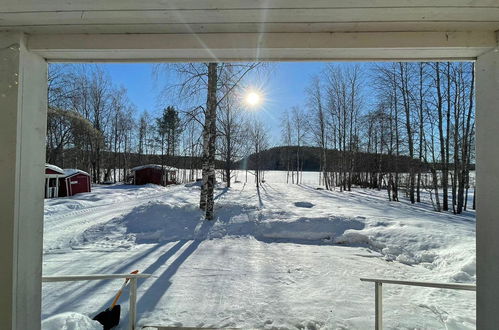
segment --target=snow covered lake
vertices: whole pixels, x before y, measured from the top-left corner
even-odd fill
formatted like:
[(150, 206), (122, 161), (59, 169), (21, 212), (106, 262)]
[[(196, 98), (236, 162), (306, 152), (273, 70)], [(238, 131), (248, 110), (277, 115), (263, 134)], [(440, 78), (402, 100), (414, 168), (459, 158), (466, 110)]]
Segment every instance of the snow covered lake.
[[(138, 282), (138, 325), (150, 325), (282, 329), (372, 329), (374, 325), (374, 285), (358, 280), (363, 277), (424, 281), (475, 283), (475, 212), (468, 211), (461, 215), (433, 212), (429, 204), (410, 205), (407, 201), (389, 202), (384, 191), (357, 189), (351, 192), (317, 190), (318, 173), (306, 173), (302, 185), (285, 184), (285, 172), (265, 173), (266, 182), (257, 192), (252, 176), (245, 185), (243, 171), (231, 189), (220, 187), (216, 190), (216, 221), (205, 222), (197, 208), (200, 187), (194, 183), (167, 187), (114, 185), (94, 187), (92, 192), (71, 197), (45, 200), (43, 275), (126, 273), (136, 269), (153, 275), (150, 279)], [(386, 329), (475, 329), (475, 293), (471, 292), (389, 285), (384, 285), (384, 325)], [(122, 281), (98, 281), (94, 282), (48, 283), (43, 284), (42, 319), (66, 312), (77, 312), (92, 317), (110, 303)], [(127, 292), (121, 300), (123, 329), (127, 325)]]

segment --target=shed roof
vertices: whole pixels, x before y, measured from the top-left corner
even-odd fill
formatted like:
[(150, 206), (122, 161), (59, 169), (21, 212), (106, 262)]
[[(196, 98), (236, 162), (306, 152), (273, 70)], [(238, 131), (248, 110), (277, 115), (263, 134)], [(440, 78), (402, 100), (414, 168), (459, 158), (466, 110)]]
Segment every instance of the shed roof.
[(174, 171), (178, 170), (177, 168), (170, 166), (164, 165), (164, 166), (156, 164), (146, 164), (148, 165), (143, 165), (132, 168), (131, 171), (137, 171), (143, 169), (150, 168), (159, 169), (163, 168), (167, 171)]
[(83, 174), (89, 176), (90, 176), (89, 173), (86, 172), (82, 170), (76, 169), (64, 169), (64, 175), (67, 177), (72, 176), (78, 174)]
[(45, 165), (45, 169), (48, 169), (56, 172), (62, 175), (63, 174), (65, 174), (64, 170), (57, 166), (50, 164), (46, 163)]

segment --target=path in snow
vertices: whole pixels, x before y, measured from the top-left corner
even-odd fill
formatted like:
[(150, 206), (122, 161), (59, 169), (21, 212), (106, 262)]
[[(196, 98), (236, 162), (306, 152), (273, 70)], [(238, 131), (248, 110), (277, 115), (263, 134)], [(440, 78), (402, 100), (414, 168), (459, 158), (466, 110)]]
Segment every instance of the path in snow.
[[(216, 221), (208, 223), (201, 220), (201, 214), (196, 208), (200, 188), (195, 185), (177, 186), (164, 188), (152, 186), (140, 187), (123, 186), (97, 187), (93, 193), (46, 202), (44, 254), (44, 274), (49, 275), (129, 272), (134, 269), (153, 274), (152, 278), (139, 283), (139, 324), (257, 328), (284, 328), (367, 329), (372, 327), (374, 312), (373, 284), (359, 282), (358, 277), (376, 277), (448, 282), (455, 281), (474, 282), (474, 213), (457, 216), (432, 212), (427, 206), (412, 206), (406, 203), (389, 203), (382, 192), (363, 190), (342, 193), (317, 190), (311, 185), (264, 184), (258, 193), (254, 185), (239, 183), (230, 189), (216, 189)], [(389, 329), (420, 328), (474, 329), (474, 293), (407, 287), (385, 286), (385, 327)], [(91, 283), (48, 283), (43, 285), (43, 318), (69, 311), (74, 311), (91, 316), (106, 306), (119, 283), (106, 281)], [(126, 324), (127, 304), (125, 295), (122, 306)]]
[(91, 227), (108, 221), (119, 215), (123, 215), (135, 207), (140, 205), (152, 198), (164, 195), (165, 191), (159, 187), (147, 185), (143, 192), (126, 186), (108, 186), (98, 187), (96, 193), (81, 194), (75, 197), (51, 199), (45, 201), (44, 240), (44, 251), (47, 252), (54, 249), (62, 249), (68, 247), (72, 241), (80, 239), (80, 235), (86, 230)]

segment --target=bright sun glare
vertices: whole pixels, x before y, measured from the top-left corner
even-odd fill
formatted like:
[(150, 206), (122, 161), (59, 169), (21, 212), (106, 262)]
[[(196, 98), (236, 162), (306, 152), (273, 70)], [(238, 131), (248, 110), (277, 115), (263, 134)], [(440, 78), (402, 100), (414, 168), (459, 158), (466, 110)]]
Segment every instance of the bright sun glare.
[(246, 103), (251, 106), (256, 106), (261, 103), (261, 97), (258, 93), (254, 92), (250, 92), (246, 95), (245, 99)]

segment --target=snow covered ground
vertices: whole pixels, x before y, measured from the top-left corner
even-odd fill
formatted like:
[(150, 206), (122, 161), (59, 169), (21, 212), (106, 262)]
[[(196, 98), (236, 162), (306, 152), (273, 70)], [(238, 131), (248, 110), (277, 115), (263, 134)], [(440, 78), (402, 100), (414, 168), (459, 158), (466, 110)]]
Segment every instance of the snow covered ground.
[[(71, 197), (45, 200), (44, 275), (111, 273), (126, 273), (135, 269), (152, 274), (152, 278), (139, 282), (138, 317), (139, 325), (162, 325), (280, 329), (372, 329), (374, 322), (374, 288), (372, 283), (360, 282), (359, 277), (366, 277), (445, 282), (475, 283), (475, 214), (471, 210), (460, 216), (433, 212), (429, 204), (410, 205), (406, 202), (387, 202), (386, 193), (358, 188), (350, 192), (317, 190), (318, 173), (304, 173), (303, 185), (285, 184), (285, 172), (266, 172), (265, 183), (258, 192), (251, 177), (245, 184), (245, 175), (242, 171), (231, 189), (220, 187), (216, 190), (216, 221), (204, 222), (197, 206), (200, 187), (195, 184), (161, 187), (149, 185), (139, 187), (119, 185), (94, 187), (92, 192)], [(384, 321), (386, 329), (475, 329), (475, 294), (471, 292), (387, 285), (384, 289)], [(120, 280), (76, 283), (44, 283), (42, 319), (54, 318), (45, 323), (48, 329), (60, 313), (77, 312), (91, 317), (107, 307), (120, 284)], [(122, 324), (126, 326), (128, 306), (126, 293), (122, 299)]]

